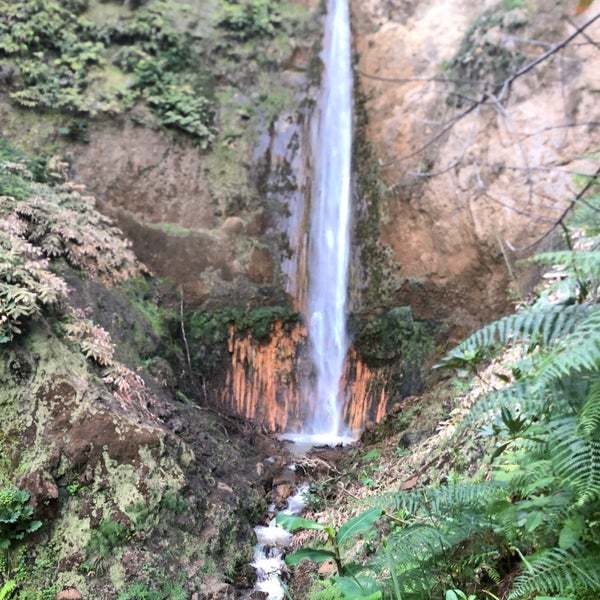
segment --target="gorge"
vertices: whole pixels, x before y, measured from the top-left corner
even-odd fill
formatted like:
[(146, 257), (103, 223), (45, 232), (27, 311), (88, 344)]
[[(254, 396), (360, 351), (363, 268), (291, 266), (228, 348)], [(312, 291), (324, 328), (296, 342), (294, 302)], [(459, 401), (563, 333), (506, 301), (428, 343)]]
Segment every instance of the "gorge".
[(600, 0), (183, 0), (0, 0), (0, 424), (0, 598), (12, 600), (264, 600), (265, 593), (297, 600), (533, 600), (541, 597), (593, 600), (600, 595), (597, 376), (598, 236)]

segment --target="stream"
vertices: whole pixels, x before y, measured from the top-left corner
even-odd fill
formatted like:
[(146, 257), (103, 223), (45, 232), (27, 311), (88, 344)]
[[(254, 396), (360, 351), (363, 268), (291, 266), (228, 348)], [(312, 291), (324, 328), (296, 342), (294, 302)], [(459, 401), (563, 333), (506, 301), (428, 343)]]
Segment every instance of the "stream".
[[(282, 581), (282, 575), (285, 570), (284, 554), (286, 549), (293, 539), (293, 535), (277, 525), (274, 516), (267, 526), (258, 526), (254, 528), (258, 542), (254, 550), (254, 557), (251, 566), (256, 570), (257, 578), (255, 590), (266, 593), (268, 600), (285, 600), (285, 588)], [(286, 507), (282, 512), (288, 515), (301, 515), (306, 505), (305, 494), (308, 489), (308, 485), (302, 485), (297, 490), (295, 494), (288, 498)], [(269, 506), (269, 513), (275, 512), (275, 506)]]

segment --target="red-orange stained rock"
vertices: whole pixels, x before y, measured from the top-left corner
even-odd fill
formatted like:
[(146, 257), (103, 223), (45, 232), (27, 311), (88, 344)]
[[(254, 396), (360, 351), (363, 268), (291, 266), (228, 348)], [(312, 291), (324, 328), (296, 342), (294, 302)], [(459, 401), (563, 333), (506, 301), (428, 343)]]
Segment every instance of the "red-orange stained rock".
[[(299, 325), (289, 331), (279, 321), (275, 326), (269, 343), (262, 344), (253, 339), (251, 335), (238, 336), (234, 328), (230, 327), (228, 348), (231, 361), (221, 399), (224, 405), (237, 415), (262, 424), (272, 431), (283, 431), (302, 422), (302, 415), (309, 413), (311, 397), (302, 390), (304, 382), (298, 381), (297, 369), (306, 340), (306, 330)], [(346, 398), (344, 418), (350, 429), (357, 432), (373, 421), (378, 422), (386, 415), (388, 399), (384, 372), (370, 370), (352, 350), (349, 354), (342, 386)]]

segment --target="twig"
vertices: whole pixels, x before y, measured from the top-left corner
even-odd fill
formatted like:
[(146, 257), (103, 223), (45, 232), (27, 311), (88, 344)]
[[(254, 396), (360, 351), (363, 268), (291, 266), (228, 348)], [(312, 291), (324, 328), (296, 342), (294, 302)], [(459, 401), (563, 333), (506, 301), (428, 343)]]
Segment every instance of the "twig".
[(183, 285), (180, 288), (180, 323), (182, 336), (186, 353), (187, 362), (188, 368), (188, 372), (190, 380), (192, 379), (192, 368), (191, 357), (184, 324), (184, 306)]
[(401, 157), (383, 166), (387, 167), (415, 156), (427, 149), (438, 141), (455, 126), (458, 122), (465, 118), (473, 112), (480, 106), (490, 103), (502, 102), (505, 97), (509, 94), (515, 81), (530, 72), (542, 63), (563, 49), (574, 39), (581, 34), (595, 22), (600, 19), (600, 12), (587, 21), (566, 38), (551, 48), (536, 59), (528, 63), (520, 69), (515, 72), (491, 92), (484, 92), (479, 100), (474, 101), (471, 106), (454, 117), (443, 126), (441, 130), (428, 141), (416, 150), (407, 155)]
[(565, 219), (578, 202), (580, 202), (591, 188), (595, 185), (600, 176), (600, 166), (598, 168), (585, 185), (576, 196), (575, 198), (571, 200), (558, 219), (543, 235), (535, 241), (524, 248), (519, 248), (519, 252), (527, 252), (534, 248), (551, 235), (558, 227), (562, 225)]

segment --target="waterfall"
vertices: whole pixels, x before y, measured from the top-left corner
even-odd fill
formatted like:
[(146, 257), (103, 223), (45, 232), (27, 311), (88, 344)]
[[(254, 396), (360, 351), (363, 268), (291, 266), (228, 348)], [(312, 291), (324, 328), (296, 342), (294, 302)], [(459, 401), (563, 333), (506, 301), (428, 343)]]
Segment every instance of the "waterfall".
[(344, 402), (340, 388), (348, 346), (347, 321), (346, 317), (350, 244), (353, 93), (349, 0), (329, 0), (322, 57), (324, 66), (323, 80), (313, 138), (314, 183), (311, 210), (308, 304), (308, 332), (311, 356), (316, 376), (311, 402), (312, 412), (306, 425), (307, 433), (332, 439), (345, 434), (342, 414)]

